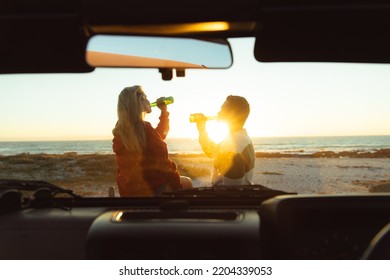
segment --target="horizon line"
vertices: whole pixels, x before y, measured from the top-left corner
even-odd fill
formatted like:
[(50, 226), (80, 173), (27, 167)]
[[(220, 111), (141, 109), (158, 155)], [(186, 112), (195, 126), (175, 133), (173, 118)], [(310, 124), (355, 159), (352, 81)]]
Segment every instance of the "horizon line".
[[(109, 138), (95, 137), (96, 138), (90, 137), (92, 138), (54, 138), (56, 139), (51, 138), (33, 139), (34, 138), (28, 139), (0, 139), (0, 142), (47, 142), (66, 141), (70, 142), (75, 141), (111, 141), (113, 138)], [(292, 136), (288, 135), (284, 136), (250, 136), (250, 138), (308, 138), (329, 137), (386, 137), (390, 136), (390, 134), (369, 134), (363, 135), (359, 134), (353, 135), (306, 135)], [(169, 136), (164, 140), (175, 139), (190, 139), (197, 140), (198, 137), (193, 137), (177, 136), (169, 137)]]

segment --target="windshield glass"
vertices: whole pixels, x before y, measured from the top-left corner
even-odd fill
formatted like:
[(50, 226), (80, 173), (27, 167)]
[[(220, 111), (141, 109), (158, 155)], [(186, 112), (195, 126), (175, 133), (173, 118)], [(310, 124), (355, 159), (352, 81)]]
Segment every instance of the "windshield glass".
[[(208, 156), (200, 144), (197, 124), (189, 122), (190, 114), (199, 113), (209, 117), (217, 116), (229, 95), (245, 97), (251, 109), (244, 126), (252, 142), (256, 158), (251, 175), (251, 183), (265, 186), (272, 189), (300, 193), (363, 193), (389, 191), (390, 187), (390, 79), (390, 65), (331, 63), (258, 63), (253, 56), (254, 38), (230, 39), (234, 60), (231, 68), (218, 70), (194, 69), (186, 70), (186, 77), (175, 77), (170, 81), (163, 81), (157, 69), (99, 69), (87, 74), (24, 74), (0, 76), (0, 179), (42, 180), (72, 190), (79, 195), (91, 197), (106, 197), (113, 188), (116, 197), (120, 196), (117, 181), (118, 162), (113, 149), (113, 130), (118, 120), (117, 109), (118, 97), (124, 88), (140, 85), (145, 96), (151, 103), (160, 97), (172, 96), (175, 103), (167, 105), (169, 116), (169, 131), (165, 140), (171, 161), (176, 164), (180, 175), (190, 177), (194, 188), (211, 186), (213, 181), (213, 158)], [(206, 122), (208, 136), (217, 144), (225, 138), (228, 129), (221, 121), (213, 119)], [(151, 107), (151, 112), (144, 117), (155, 128), (161, 117), (159, 107)]]

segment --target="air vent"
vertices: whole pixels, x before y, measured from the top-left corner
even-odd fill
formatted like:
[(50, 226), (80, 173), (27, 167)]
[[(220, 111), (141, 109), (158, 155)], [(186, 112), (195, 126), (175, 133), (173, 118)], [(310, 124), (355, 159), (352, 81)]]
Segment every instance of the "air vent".
[(184, 211), (126, 211), (117, 213), (114, 219), (117, 222), (129, 222), (139, 220), (158, 220), (173, 219), (194, 221), (195, 220), (205, 220), (217, 222), (218, 221), (224, 222), (229, 221), (234, 221), (239, 219), (241, 213), (231, 211), (227, 212), (214, 212), (198, 211), (194, 212)]

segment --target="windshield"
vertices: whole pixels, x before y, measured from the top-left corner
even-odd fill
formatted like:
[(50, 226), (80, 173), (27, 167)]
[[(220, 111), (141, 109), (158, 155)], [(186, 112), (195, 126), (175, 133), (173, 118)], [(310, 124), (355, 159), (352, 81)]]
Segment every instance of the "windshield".
[[(167, 105), (169, 116), (169, 131), (165, 139), (170, 160), (176, 164), (179, 174), (190, 178), (194, 189), (213, 186), (213, 158), (208, 156), (200, 144), (197, 124), (189, 122), (190, 114), (199, 113), (209, 117), (217, 116), (228, 95), (245, 97), (250, 106), (250, 112), (246, 120), (244, 127), (253, 144), (255, 160), (251, 176), (252, 184), (265, 186), (272, 189), (298, 193), (360, 193), (390, 191), (390, 79), (390, 65), (371, 64), (323, 63), (258, 63), (253, 56), (254, 38), (230, 39), (234, 60), (233, 65), (228, 69), (188, 69), (184, 77), (176, 77), (170, 81), (163, 81), (157, 69), (113, 69), (101, 68), (87, 74), (36, 74), (0, 75), (0, 179), (42, 180), (72, 190), (78, 195), (90, 197), (107, 197), (112, 189), (116, 198), (120, 196), (117, 181), (118, 162), (113, 149), (113, 130), (118, 120), (117, 110), (118, 96), (124, 88), (140, 84), (147, 99), (152, 102), (161, 97), (173, 96), (175, 103)], [(208, 136), (217, 144), (225, 139), (228, 129), (218, 118), (206, 121)], [(158, 107), (151, 107), (151, 112), (144, 117), (154, 128), (158, 125), (160, 114)]]

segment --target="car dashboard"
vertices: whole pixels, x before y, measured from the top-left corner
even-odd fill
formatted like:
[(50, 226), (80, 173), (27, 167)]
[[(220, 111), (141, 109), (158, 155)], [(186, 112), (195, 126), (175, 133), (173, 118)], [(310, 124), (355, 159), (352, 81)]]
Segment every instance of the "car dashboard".
[[(0, 216), (0, 259), (130, 259), (146, 260), (159, 259), (192, 259), (196, 260), (219, 259), (236, 259), (240, 260), (259, 259), (294, 259), (298, 260), (313, 259), (345, 259), (350, 260), (361, 259), (376, 234), (390, 222), (390, 195), (302, 195), (265, 192), (262, 196), (258, 190), (253, 192), (257, 195), (241, 197), (235, 191), (225, 196), (201, 196), (194, 191), (182, 194), (151, 198), (51, 198), (50, 203), (30, 203), (28, 207), (2, 209)], [(3, 206), (6, 200), (3, 192), (2, 198)]]

